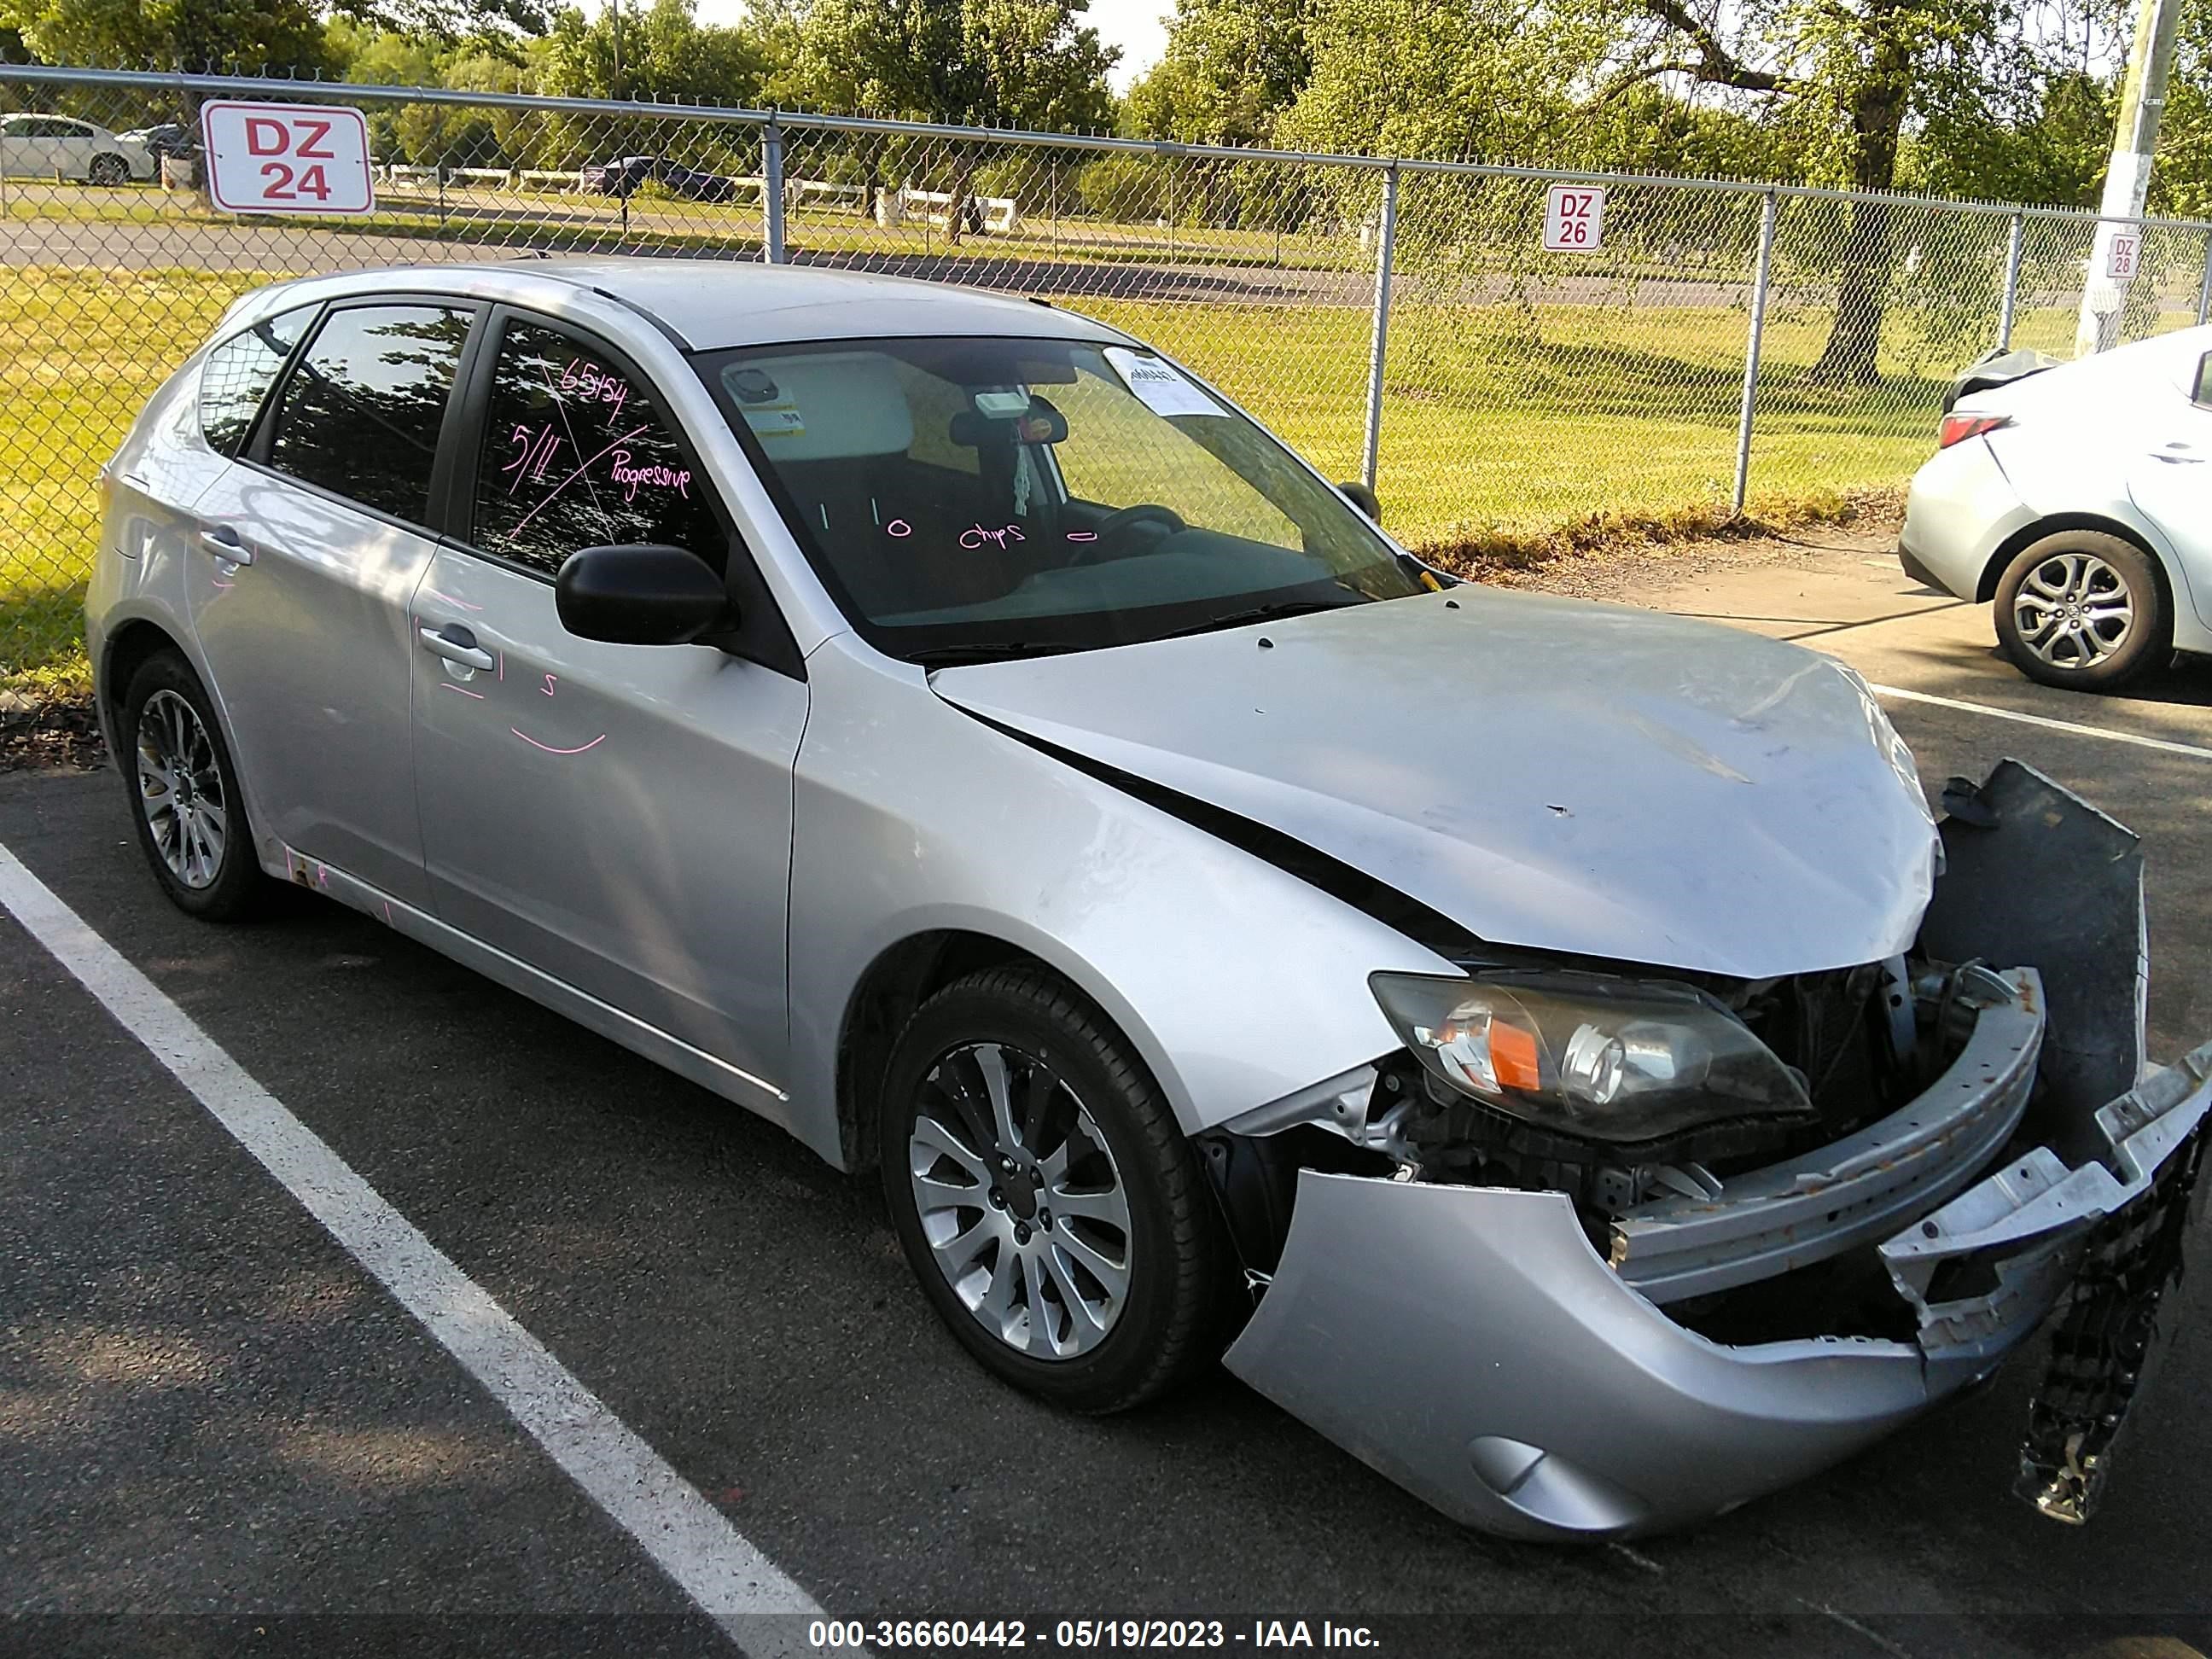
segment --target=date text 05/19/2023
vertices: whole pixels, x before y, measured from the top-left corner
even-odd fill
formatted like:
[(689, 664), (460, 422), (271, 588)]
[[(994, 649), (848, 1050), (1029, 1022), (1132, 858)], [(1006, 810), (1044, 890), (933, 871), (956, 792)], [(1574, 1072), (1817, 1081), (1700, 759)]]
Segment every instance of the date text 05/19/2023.
[(819, 1650), (971, 1650), (989, 1648), (1069, 1650), (1278, 1649), (1373, 1649), (1381, 1645), (1376, 1634), (1365, 1626), (1299, 1619), (1255, 1619), (1244, 1620), (1130, 1619), (1020, 1620), (825, 1620), (809, 1621), (808, 1644)]

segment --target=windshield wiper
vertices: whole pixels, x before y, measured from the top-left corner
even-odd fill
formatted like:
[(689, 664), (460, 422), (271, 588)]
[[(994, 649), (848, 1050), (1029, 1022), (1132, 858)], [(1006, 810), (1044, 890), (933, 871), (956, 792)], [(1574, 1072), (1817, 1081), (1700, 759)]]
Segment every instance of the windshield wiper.
[(1198, 624), (1151, 636), (1162, 639), (1186, 636), (1352, 606), (1370, 602), (1363, 596), (1340, 599), (1283, 600), (1226, 613)]
[(1064, 643), (997, 641), (943, 645), (899, 653), (904, 660), (922, 666), (949, 666), (969, 663), (1054, 654), (1083, 648), (1075, 645)]

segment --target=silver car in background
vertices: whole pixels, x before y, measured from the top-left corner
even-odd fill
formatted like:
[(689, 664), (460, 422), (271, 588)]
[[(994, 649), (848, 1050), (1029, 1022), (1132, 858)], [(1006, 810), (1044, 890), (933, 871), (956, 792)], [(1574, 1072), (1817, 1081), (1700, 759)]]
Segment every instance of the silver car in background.
[[(1850, 670), (1785, 643), (1658, 615), (1468, 586), (1423, 565), (1219, 394), (1126, 334), (1034, 301), (791, 268), (641, 261), (397, 270), (282, 284), (246, 296), (151, 403), (114, 459), (87, 620), (102, 712), (153, 874), (188, 912), (235, 916), (280, 878), (360, 910), (782, 1126), (841, 1169), (877, 1170), (899, 1240), (946, 1328), (996, 1376), (1082, 1412), (1131, 1407), (1219, 1358), (1255, 1388), (1454, 1517), (1529, 1539), (1628, 1536), (1714, 1515), (1844, 1457), (1989, 1371), (2064, 1304), (2027, 1449), (2026, 1492), (2053, 1515), (2087, 1514), (2179, 1252), (2211, 1091), (2212, 1049), (2162, 1070), (2144, 1060), (2141, 857), (2129, 832), (2019, 765), (1954, 791), (1939, 828), (1903, 744)], [(2086, 872), (2058, 895), (2026, 870)]]
[(1913, 477), (1898, 551), (1907, 574), (1963, 599), (1992, 604), (1997, 642), (2021, 672), (2045, 684), (2089, 691), (2113, 691), (2166, 665), (2175, 653), (2212, 654), (2212, 327), (2188, 328), (2071, 363), (2051, 365), (2022, 352), (2015, 378), (1965, 394), (1942, 419), (1938, 451)]

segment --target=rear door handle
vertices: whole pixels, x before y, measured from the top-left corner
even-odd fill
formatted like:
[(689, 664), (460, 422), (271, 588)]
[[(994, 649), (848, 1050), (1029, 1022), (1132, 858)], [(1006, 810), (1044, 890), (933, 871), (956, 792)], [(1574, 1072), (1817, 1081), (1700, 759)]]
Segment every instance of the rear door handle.
[(418, 635), (425, 649), (446, 661), (478, 670), (491, 671), (495, 665), (492, 654), (477, 646), (472, 632), (459, 624), (447, 624), (444, 629), (418, 628)]
[(226, 526), (202, 530), (199, 538), (202, 547), (222, 561), (233, 565), (251, 565), (253, 562), (254, 556), (252, 549), (245, 545), (235, 532)]

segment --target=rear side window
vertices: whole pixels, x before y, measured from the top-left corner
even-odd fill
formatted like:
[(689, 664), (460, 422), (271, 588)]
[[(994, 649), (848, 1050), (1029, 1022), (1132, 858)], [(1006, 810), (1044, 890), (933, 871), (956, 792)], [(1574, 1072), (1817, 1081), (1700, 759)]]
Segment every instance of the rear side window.
[(708, 491), (653, 390), (566, 333), (516, 321), (507, 325), (496, 361), (475, 490), (473, 542), (486, 552), (553, 575), (572, 553), (586, 547), (651, 542), (686, 548), (720, 572), (726, 562), (727, 538), (710, 507)]
[(234, 453), (245, 436), (270, 389), (312, 318), (313, 307), (302, 307), (264, 320), (209, 351), (200, 378), (200, 416), (203, 434), (210, 446), (222, 453)]
[(473, 313), (468, 309), (428, 305), (350, 307), (331, 313), (283, 385), (268, 453), (271, 467), (386, 514), (413, 521), (423, 520), (438, 437)]

